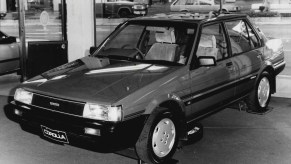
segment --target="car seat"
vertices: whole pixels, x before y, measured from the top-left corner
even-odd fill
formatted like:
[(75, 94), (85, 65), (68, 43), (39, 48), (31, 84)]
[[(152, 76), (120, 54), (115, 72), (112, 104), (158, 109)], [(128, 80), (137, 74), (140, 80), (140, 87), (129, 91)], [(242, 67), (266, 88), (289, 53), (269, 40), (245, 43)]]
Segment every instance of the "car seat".
[(210, 35), (202, 34), (200, 40), (197, 52), (197, 57), (202, 56), (213, 56), (217, 61), (217, 53), (218, 49), (216, 47), (216, 39), (214, 35)]
[(178, 60), (177, 57), (178, 47), (180, 47), (176, 44), (175, 43), (175, 38), (174, 29), (168, 29), (170, 30), (165, 29), (164, 31), (156, 31), (155, 35), (156, 43), (153, 44), (149, 50), (145, 57), (145, 60), (160, 60), (171, 61), (173, 62)]

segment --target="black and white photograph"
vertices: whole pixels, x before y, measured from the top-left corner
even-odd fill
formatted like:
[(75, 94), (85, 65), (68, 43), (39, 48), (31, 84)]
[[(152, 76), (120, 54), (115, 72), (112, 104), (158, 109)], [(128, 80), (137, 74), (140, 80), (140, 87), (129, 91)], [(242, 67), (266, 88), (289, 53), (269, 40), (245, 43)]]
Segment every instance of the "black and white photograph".
[(73, 164), (246, 164), (291, 164), (291, 66), (291, 0), (0, 0), (0, 163), (11, 164)]

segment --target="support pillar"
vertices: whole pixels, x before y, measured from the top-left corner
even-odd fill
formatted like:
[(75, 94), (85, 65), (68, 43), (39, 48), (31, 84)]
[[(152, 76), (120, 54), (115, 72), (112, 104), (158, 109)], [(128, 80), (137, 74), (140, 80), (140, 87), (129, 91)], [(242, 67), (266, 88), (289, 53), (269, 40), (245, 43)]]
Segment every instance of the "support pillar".
[(93, 5), (94, 5), (92, 0), (81, 1), (79, 0), (68, 0), (67, 2), (66, 0), (67, 6), (67, 25), (68, 47), (68, 61), (72, 61), (84, 56), (89, 55), (89, 50), (91, 46), (94, 46), (94, 30), (96, 30), (94, 27), (94, 16)]

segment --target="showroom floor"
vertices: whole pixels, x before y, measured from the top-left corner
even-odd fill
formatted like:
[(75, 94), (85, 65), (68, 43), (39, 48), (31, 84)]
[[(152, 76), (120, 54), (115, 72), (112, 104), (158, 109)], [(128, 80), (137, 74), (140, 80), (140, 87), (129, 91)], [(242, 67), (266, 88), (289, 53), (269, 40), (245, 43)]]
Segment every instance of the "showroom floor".
[[(204, 137), (199, 142), (185, 146), (180, 150), (175, 153), (174, 158), (180, 164), (196, 163), (235, 164), (242, 164), (249, 163), (264, 164), (291, 163), (291, 99), (273, 97), (269, 105), (274, 109), (266, 115), (255, 115), (228, 108), (202, 121), (204, 128)], [(11, 90), (17, 83), (17, 76), (6, 76), (6, 79), (0, 77), (0, 108), (2, 109), (0, 112), (0, 163), (21, 163), (25, 164), (44, 163), (91, 163), (106, 164), (112, 163), (137, 164), (137, 161), (112, 153), (100, 153), (87, 150), (67, 145), (63, 146), (52, 143), (42, 139), (39, 136), (23, 131), (17, 123), (7, 118), (3, 109), (7, 102), (8, 94), (11, 94)], [(9, 81), (10, 85), (4, 84)]]

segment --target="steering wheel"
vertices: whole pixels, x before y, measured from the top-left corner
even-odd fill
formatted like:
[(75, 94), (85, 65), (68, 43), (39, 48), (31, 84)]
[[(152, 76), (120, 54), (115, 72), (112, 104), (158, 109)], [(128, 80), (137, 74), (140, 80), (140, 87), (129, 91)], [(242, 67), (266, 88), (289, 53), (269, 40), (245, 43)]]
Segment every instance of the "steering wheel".
[(136, 59), (144, 59), (145, 54), (138, 48), (135, 47), (134, 49), (138, 52), (137, 53), (135, 56)]
[[(136, 59), (144, 59), (145, 54), (138, 48), (136, 47), (133, 48), (134, 49), (138, 52), (134, 55), (135, 60)], [(132, 48), (131, 46), (130, 44), (126, 44), (122, 46), (121, 49), (125, 49), (125, 47), (127, 47)]]

